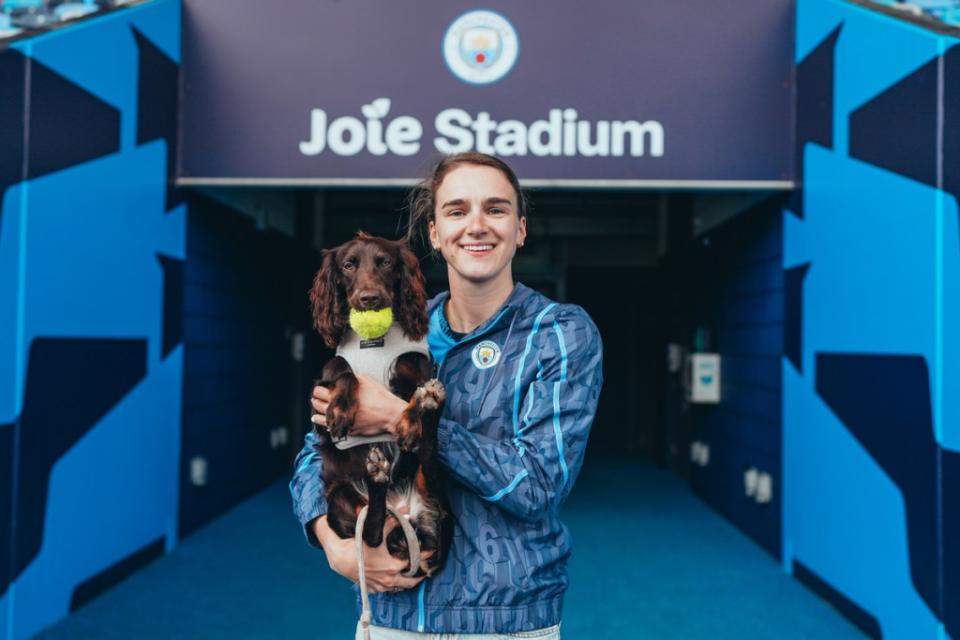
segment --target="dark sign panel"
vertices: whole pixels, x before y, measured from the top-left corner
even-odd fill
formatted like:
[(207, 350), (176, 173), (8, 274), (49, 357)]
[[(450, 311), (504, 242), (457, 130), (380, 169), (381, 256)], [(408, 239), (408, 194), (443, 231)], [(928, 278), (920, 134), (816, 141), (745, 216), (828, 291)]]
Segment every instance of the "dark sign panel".
[(185, 0), (185, 12), (180, 183), (287, 183), (410, 182), (440, 154), (474, 149), (504, 157), (527, 181), (575, 184), (669, 184), (787, 186), (792, 179), (793, 63), (793, 3), (785, 0), (748, 0), (721, 7), (706, 0), (667, 3), (613, 1), (586, 3), (569, 0), (467, 3), (456, 1), (285, 0), (281, 3), (237, 3), (231, 0)]

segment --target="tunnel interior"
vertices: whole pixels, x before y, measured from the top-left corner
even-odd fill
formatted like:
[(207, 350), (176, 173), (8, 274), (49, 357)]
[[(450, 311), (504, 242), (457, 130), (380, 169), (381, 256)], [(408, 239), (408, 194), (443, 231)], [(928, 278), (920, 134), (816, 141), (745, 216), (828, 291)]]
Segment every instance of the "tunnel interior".
[[(717, 259), (728, 265), (738, 255), (748, 255), (759, 231), (780, 217), (777, 194), (540, 189), (531, 191), (528, 241), (513, 262), (514, 278), (556, 300), (582, 305), (597, 325), (604, 342), (604, 387), (588, 447), (587, 461), (602, 456), (646, 456), (687, 476), (690, 470), (687, 452), (701, 410), (684, 402), (677, 372), (667, 371), (667, 344), (680, 344), (687, 350), (719, 348), (716, 340), (725, 334), (723, 318), (710, 318), (718, 295), (734, 286), (735, 272), (724, 273)], [(407, 219), (405, 189), (209, 189), (191, 194), (186, 287), (209, 258), (210, 247), (217, 247), (217, 273), (243, 272), (242, 282), (232, 282), (235, 315), (220, 320), (242, 334), (234, 345), (258, 366), (244, 369), (246, 394), (232, 396), (241, 404), (256, 403), (258, 415), (274, 414), (259, 422), (290, 427), (283, 448), (294, 453), (308, 424), (304, 397), (329, 354), (310, 325), (307, 293), (320, 261), (319, 250), (346, 242), (360, 230), (395, 239), (403, 234)], [(446, 265), (418, 247), (431, 296), (446, 288)], [(188, 332), (185, 378), (202, 375), (190, 353), (207, 351), (207, 345), (193, 343)], [(184, 443), (196, 441), (191, 431), (191, 396), (205, 393), (186, 385)], [(724, 257), (715, 257), (712, 244), (714, 237), (723, 237)], [(186, 462), (195, 454), (185, 445)], [(263, 393), (250, 393), (260, 383)], [(276, 465), (264, 473), (277, 473)]]

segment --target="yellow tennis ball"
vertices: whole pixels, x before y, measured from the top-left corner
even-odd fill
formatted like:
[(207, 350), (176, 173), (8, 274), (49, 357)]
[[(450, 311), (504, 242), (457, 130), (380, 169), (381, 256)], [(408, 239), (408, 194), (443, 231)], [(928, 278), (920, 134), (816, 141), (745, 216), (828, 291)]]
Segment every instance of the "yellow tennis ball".
[(393, 313), (392, 308), (389, 307), (378, 310), (361, 311), (352, 308), (349, 313), (349, 322), (350, 326), (362, 339), (367, 340), (376, 339), (381, 337), (387, 333), (393, 322)]

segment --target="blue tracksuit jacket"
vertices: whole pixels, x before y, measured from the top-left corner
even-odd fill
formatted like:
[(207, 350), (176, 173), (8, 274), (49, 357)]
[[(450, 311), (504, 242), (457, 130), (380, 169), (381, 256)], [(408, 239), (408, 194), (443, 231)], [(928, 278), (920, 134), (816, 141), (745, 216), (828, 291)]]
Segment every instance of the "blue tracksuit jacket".
[[(374, 625), (415, 631), (477, 633), (528, 631), (557, 624), (561, 617), (563, 596), (568, 584), (566, 564), (571, 551), (570, 535), (558, 516), (560, 505), (570, 492), (582, 462), (602, 382), (602, 345), (597, 329), (585, 311), (576, 305), (558, 304), (519, 283), (503, 307), (491, 319), (457, 342), (453, 337), (443, 311), (446, 292), (430, 301), (429, 345), (448, 395), (439, 430), (439, 454), (451, 480), (448, 490), (455, 526), (453, 545), (443, 570), (414, 589), (396, 594), (370, 594)], [(295, 463), (296, 472), (290, 485), (295, 512), (311, 544), (318, 545), (307, 523), (326, 512), (317, 435), (310, 433)]]

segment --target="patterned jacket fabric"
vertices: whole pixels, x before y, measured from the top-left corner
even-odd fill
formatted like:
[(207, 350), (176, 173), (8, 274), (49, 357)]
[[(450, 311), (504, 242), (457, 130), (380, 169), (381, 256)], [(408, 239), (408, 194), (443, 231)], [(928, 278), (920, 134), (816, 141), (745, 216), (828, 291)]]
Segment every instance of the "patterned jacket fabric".
[[(568, 585), (566, 564), (572, 549), (569, 532), (559, 519), (559, 511), (580, 470), (602, 383), (602, 345), (597, 329), (585, 311), (576, 305), (558, 304), (519, 283), (502, 308), (491, 319), (457, 342), (442, 311), (447, 292), (430, 301), (429, 345), (448, 395), (439, 430), (439, 454), (450, 478), (448, 493), (455, 522), (454, 542), (443, 570), (414, 589), (394, 594), (371, 594), (373, 625), (435, 633), (510, 633), (544, 628), (560, 623), (564, 593)], [(317, 435), (310, 433), (295, 463), (295, 475), (290, 485), (294, 508), (311, 545), (319, 546), (307, 523), (326, 512)]]

